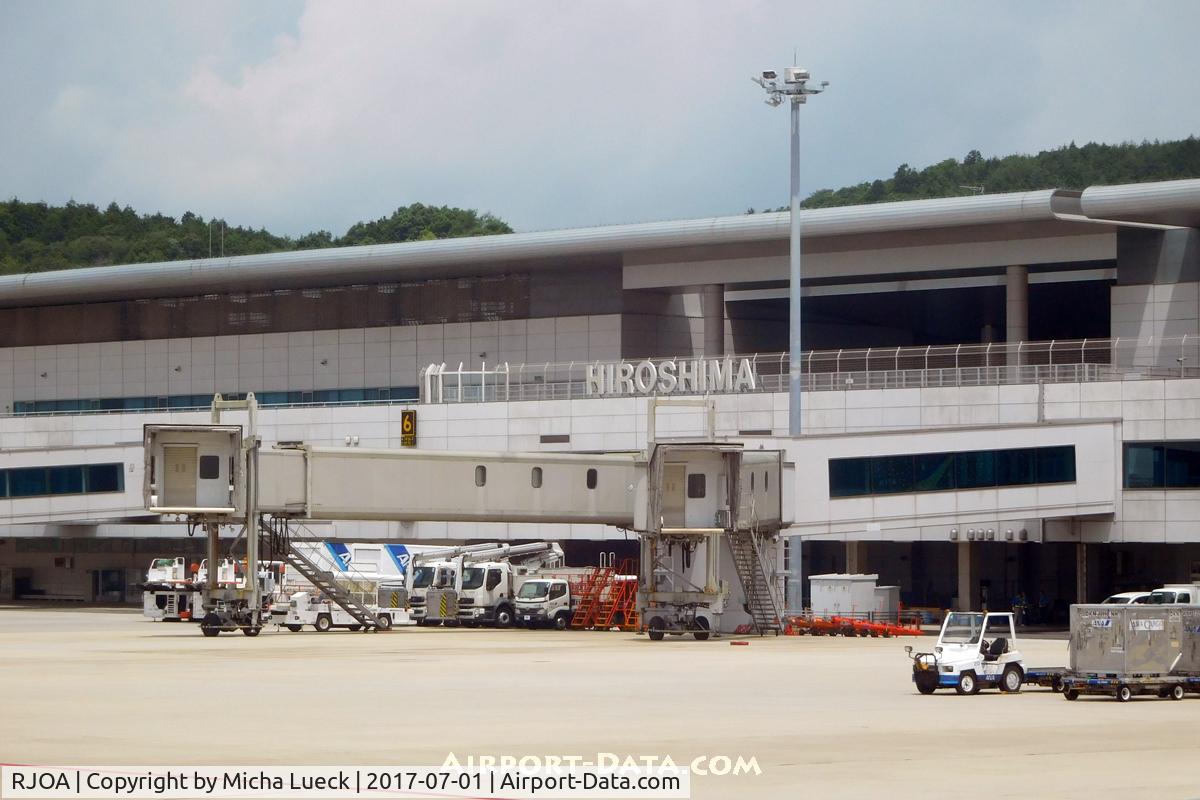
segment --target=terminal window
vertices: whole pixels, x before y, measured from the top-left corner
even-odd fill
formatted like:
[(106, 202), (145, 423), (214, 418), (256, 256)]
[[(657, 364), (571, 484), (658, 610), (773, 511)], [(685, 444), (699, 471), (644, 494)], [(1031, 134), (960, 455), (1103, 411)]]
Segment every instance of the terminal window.
[(123, 465), (118, 463), (109, 464), (73, 465), (4, 469), (0, 471), (0, 498), (16, 499), (46, 496), (119, 492), (124, 490)]
[(1200, 441), (1173, 441), (1169, 442), (1133, 442), (1124, 444), (1123, 456), (1124, 489), (1200, 488)]
[(1007, 487), (1040, 484), (1070, 483), (1076, 481), (1075, 450), (1073, 445), (1062, 446), (849, 458), (829, 460), (829, 486), (831, 499), (858, 496)]

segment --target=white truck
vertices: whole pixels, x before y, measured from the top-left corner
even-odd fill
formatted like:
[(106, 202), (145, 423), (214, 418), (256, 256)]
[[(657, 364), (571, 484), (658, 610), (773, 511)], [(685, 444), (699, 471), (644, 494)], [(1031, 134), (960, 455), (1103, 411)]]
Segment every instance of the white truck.
[(471, 559), (484, 558), (488, 560), (464, 563), (458, 572), (457, 599), (457, 617), (459, 624), (467, 626), (490, 625), (505, 628), (515, 625), (516, 596), (523, 583), (542, 569), (561, 569), (563, 558), (561, 547), (555, 543), (540, 542), (523, 545), (502, 546), (494, 551), (483, 551), (473, 555)]
[(921, 694), (929, 695), (939, 688), (954, 688), (959, 695), (975, 695), (985, 686), (997, 687), (1003, 692), (1019, 692), (1025, 680), (1025, 668), (1017, 644), (1013, 613), (952, 612), (946, 615), (933, 653), (914, 653), (911, 645), (905, 648), (913, 662), (912, 680)]
[(558, 630), (568, 629), (579, 599), (570, 591), (569, 581), (562, 578), (533, 578), (523, 582), (516, 595), (516, 624), (521, 627), (533, 628), (551, 626)]
[[(300, 632), (304, 626), (311, 626), (320, 632), (326, 632), (334, 628), (343, 628), (358, 632), (363, 625), (348, 612), (314, 592), (300, 591), (291, 594), (286, 605), (279, 603), (272, 604), (270, 622), (294, 632)], [(378, 628), (388, 630), (395, 626), (412, 624), (407, 609), (375, 606), (368, 606), (378, 621)]]
[(516, 575), (527, 566), (537, 568), (562, 564), (562, 551), (557, 543), (537, 542), (518, 545), (487, 544), (451, 548), (415, 556), (408, 583), (408, 601), (414, 618), (420, 625), (449, 624), (494, 624), (501, 627), (511, 626), (514, 621), (514, 597), (519, 584)]

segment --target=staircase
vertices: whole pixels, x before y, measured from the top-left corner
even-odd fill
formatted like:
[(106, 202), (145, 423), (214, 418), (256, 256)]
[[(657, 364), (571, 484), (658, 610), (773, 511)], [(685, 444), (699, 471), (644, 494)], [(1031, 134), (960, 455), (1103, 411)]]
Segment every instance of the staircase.
[[(636, 568), (633, 559), (627, 558), (621, 562), (615, 574), (609, 578), (607, 591), (602, 591), (595, 618), (595, 629), (606, 630), (614, 626), (626, 631), (636, 630), (638, 625)], [(629, 579), (625, 580), (617, 579), (622, 576)]]
[(756, 534), (748, 532), (731, 532), (728, 537), (735, 567), (746, 597), (746, 610), (750, 614), (754, 630), (761, 636), (771, 632), (779, 636), (782, 632), (781, 618), (782, 614), (780, 604), (772, 588), (765, 561)]
[(595, 568), (591, 574), (584, 580), (580, 594), (579, 603), (571, 620), (570, 627), (577, 629), (581, 629), (595, 626), (603, 598), (614, 574), (614, 569), (609, 566)]
[(321, 594), (348, 614), (365, 629), (379, 628), (376, 614), (368, 607), (366, 594), (361, 587), (355, 587), (353, 580), (340, 577), (329, 568), (333, 564), (321, 564), (292, 547), (292, 539), (285, 520), (273, 520), (271, 524), (262, 523), (263, 532), (268, 540), (272, 552), (287, 563), (289, 568), (300, 574)]

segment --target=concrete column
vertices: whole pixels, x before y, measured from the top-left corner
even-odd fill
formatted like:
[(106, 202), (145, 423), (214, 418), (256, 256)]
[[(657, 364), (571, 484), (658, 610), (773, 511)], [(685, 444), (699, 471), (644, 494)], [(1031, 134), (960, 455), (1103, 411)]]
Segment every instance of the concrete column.
[(973, 551), (972, 543), (960, 540), (957, 544), (957, 556), (958, 566), (957, 570), (958, 586), (958, 610), (963, 611), (973, 610), (974, 604), (974, 572), (972, 568)]
[(1076, 546), (1076, 581), (1077, 587), (1076, 602), (1083, 604), (1088, 603), (1088, 581), (1087, 558), (1087, 547), (1085, 542), (1079, 542)]
[(1029, 336), (1028, 321), (1028, 270), (1026, 266), (1015, 265), (1007, 267), (1006, 276), (1006, 341), (1012, 343), (1027, 341)]
[(854, 574), (866, 573), (868, 569), (867, 560), (867, 542), (859, 541), (846, 541), (846, 569), (847, 573)]
[(803, 586), (802, 539), (799, 535), (788, 536), (789, 558), (789, 569), (787, 577), (787, 594), (786, 605), (788, 610), (798, 613), (803, 610)]
[(724, 331), (725, 323), (724, 287), (721, 283), (701, 286), (701, 309), (703, 321), (704, 343), (703, 355), (708, 357), (724, 356)]

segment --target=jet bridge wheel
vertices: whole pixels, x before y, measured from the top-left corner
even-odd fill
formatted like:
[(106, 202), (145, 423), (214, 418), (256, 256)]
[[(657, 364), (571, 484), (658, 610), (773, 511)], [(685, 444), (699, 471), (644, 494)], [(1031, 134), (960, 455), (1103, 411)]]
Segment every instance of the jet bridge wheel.
[(301, 625), (290, 624), (286, 626), (290, 632), (300, 632), (303, 626)]
[(201, 623), (201, 631), (205, 637), (213, 637), (218, 636), (221, 630), (222, 620), (220, 616), (215, 612), (209, 612), (203, 619)]
[(648, 628), (648, 636), (651, 641), (660, 641), (664, 639), (666, 625), (665, 621), (660, 617), (655, 616), (649, 621)]
[(250, 637), (256, 637), (261, 631), (261, 626), (249, 626), (247, 627), (242, 627), (241, 631), (245, 636)]
[(707, 618), (701, 616), (697, 616), (694, 621), (693, 636), (698, 641), (705, 641), (709, 639), (710, 635), (710, 626)]

